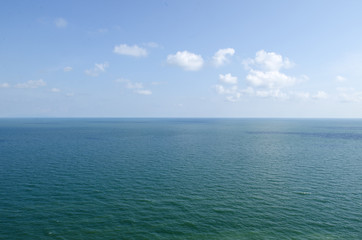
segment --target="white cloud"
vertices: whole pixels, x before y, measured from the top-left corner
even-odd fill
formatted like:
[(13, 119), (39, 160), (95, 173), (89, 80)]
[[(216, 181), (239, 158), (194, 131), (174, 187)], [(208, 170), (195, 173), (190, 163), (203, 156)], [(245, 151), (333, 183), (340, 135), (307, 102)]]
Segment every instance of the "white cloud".
[(137, 83), (128, 82), (126, 86), (128, 89), (141, 89), (143, 88), (143, 84), (141, 83), (135, 82)]
[(227, 63), (230, 60), (226, 57), (229, 56), (233, 56), (235, 54), (235, 50), (232, 48), (227, 48), (225, 49), (220, 49), (214, 54), (213, 58), (213, 62), (215, 66), (221, 66)]
[[(309, 78), (304, 75), (299, 79), (295, 77), (286, 75), (286, 74), (281, 72), (281, 69), (285, 68), (290, 68), (294, 65), (289, 59), (282, 56), (276, 53), (272, 52), (268, 52), (261, 50), (256, 53), (255, 59), (248, 59), (244, 61), (244, 65), (246, 66), (249, 71), (248, 75), (246, 77), (247, 82), (253, 87), (258, 88), (255, 95), (262, 97), (271, 97), (282, 98), (284, 99), (288, 97), (287, 93), (281, 91), (281, 89), (295, 85), (299, 81), (307, 80)], [(304, 98), (307, 96), (303, 94), (299, 96)]]
[(346, 102), (362, 102), (362, 93), (361, 91), (357, 91), (353, 88), (337, 88), (337, 90), (339, 93), (339, 97), (341, 101)]
[(142, 57), (147, 56), (147, 50), (136, 45), (130, 46), (129, 46), (126, 44), (121, 44), (119, 45), (114, 47), (114, 53), (120, 54), (121, 55), (125, 55), (137, 57)]
[(312, 98), (317, 99), (326, 99), (328, 98), (328, 94), (326, 92), (322, 91), (318, 91), (317, 94), (313, 95)]
[(24, 83), (20, 83), (14, 86), (17, 88), (36, 88), (41, 87), (46, 85), (46, 83), (41, 79), (37, 80), (30, 80)]
[(54, 22), (57, 27), (60, 28), (65, 28), (67, 25), (68, 24), (66, 20), (62, 18), (56, 18)]
[(316, 94), (312, 95), (308, 92), (300, 91), (293, 91), (285, 92), (279, 89), (265, 89), (263, 90), (258, 90), (254, 92), (250, 91), (248, 95), (266, 98), (274, 98), (284, 100), (293, 99), (305, 101), (308, 100), (313, 99), (317, 100), (324, 99), (328, 98), (328, 94), (323, 91), (318, 91)]
[(246, 77), (246, 80), (251, 84), (256, 87), (264, 87), (268, 88), (275, 89), (281, 88), (294, 85), (296, 82), (296, 78), (288, 76), (278, 71), (267, 71), (267, 72), (256, 70), (251, 69)]
[(242, 95), (242, 91), (239, 91), (238, 86), (234, 85), (230, 87), (226, 87), (222, 85), (215, 85), (214, 87), (217, 93), (223, 95), (227, 95), (225, 99), (231, 102), (236, 102)]
[(95, 67), (92, 69), (85, 70), (85, 74), (89, 75), (90, 76), (96, 77), (101, 73), (106, 71), (106, 68), (110, 67), (108, 66), (110, 65), (106, 62), (101, 64), (95, 63)]
[(253, 59), (248, 59), (242, 62), (248, 68), (250, 68), (250, 65), (258, 66), (260, 68), (265, 71), (278, 71), (282, 69), (283, 68), (287, 69), (293, 67), (294, 65), (288, 58), (284, 58), (280, 55), (276, 53), (272, 52), (267, 52), (263, 50), (261, 50), (256, 53), (256, 57)]
[(236, 92), (235, 94), (227, 96), (226, 99), (227, 101), (232, 102), (236, 102), (240, 99), (241, 95), (241, 94), (240, 92)]
[(158, 44), (154, 42), (147, 42), (149, 43), (145, 43), (144, 45), (151, 48), (156, 48), (160, 47), (159, 44)]
[(287, 99), (289, 98), (287, 94), (278, 89), (273, 89), (269, 90), (258, 90), (255, 92), (255, 96), (260, 97), (267, 98), (267, 97), (283, 99)]
[(224, 74), (226, 75), (220, 74), (219, 73), (219, 77), (220, 81), (225, 83), (232, 84), (237, 84), (238, 80), (237, 81), (237, 77), (233, 76), (229, 73), (230, 74)]
[(197, 55), (193, 53), (191, 53), (187, 51), (178, 51), (176, 54), (172, 55), (168, 55), (167, 60), (168, 64), (176, 65), (183, 68), (184, 70), (189, 71), (196, 71), (201, 69), (204, 63), (204, 61), (201, 55)]
[(66, 72), (68, 72), (72, 70), (72, 67), (68, 66), (66, 67), (64, 67), (63, 71)]
[(347, 79), (344, 77), (339, 75), (337, 76), (336, 77), (336, 81), (339, 82), (345, 82)]
[(217, 93), (220, 94), (225, 94), (226, 92), (226, 90), (224, 86), (222, 85), (215, 85), (214, 87)]
[(108, 31), (108, 29), (106, 28), (101, 28), (96, 31), (99, 33), (107, 33)]
[(107, 62), (102, 64), (97, 64), (96, 62), (95, 67), (95, 69), (100, 70), (98, 71), (104, 72), (105, 71), (105, 67), (106, 68), (109, 66)]
[(149, 90), (141, 89), (143, 90), (136, 90), (135, 92), (142, 95), (150, 95), (153, 93)]
[(56, 88), (52, 88), (51, 91), (52, 92), (60, 92), (60, 89)]
[(216, 91), (220, 94), (234, 94), (238, 91), (238, 87), (234, 85), (234, 86), (229, 87), (225, 87), (222, 85), (215, 85), (215, 87)]
[(353, 88), (343, 87), (339, 87), (335, 89), (339, 92), (343, 92), (354, 91), (356, 90)]
[(143, 84), (142, 83), (134, 82), (131, 81), (127, 79), (121, 78), (119, 79), (117, 79), (116, 82), (123, 83), (125, 83), (126, 88), (131, 89), (141, 89), (143, 88)]
[(352, 93), (342, 93), (339, 95), (340, 99), (344, 102), (362, 102), (362, 92), (354, 92)]
[(289, 95), (291, 95), (300, 100), (306, 100), (310, 99), (310, 95), (311, 96), (309, 92), (290, 92)]
[(145, 89), (144, 88), (143, 84), (138, 82), (133, 82), (127, 79), (121, 78), (119, 79), (117, 79), (116, 82), (123, 83), (124, 83), (126, 88), (128, 89), (132, 89), (134, 90), (133, 92), (138, 94), (145, 95), (151, 95), (152, 93), (152, 91)]
[(0, 88), (8, 88), (11, 86), (7, 83), (1, 83), (0, 86)]
[(244, 95), (250, 95), (248, 96), (253, 95), (255, 94), (255, 93), (254, 89), (252, 87), (248, 87), (244, 89), (239, 90), (241, 91), (239, 92), (242, 93)]
[(315, 99), (322, 99), (327, 98), (327, 94), (321, 90), (314, 95), (312, 95), (308, 92), (288, 91), (284, 90), (289, 87), (294, 86), (297, 82), (301, 82), (309, 79), (307, 76), (303, 75), (297, 78), (286, 74), (280, 70), (290, 68), (294, 65), (289, 59), (273, 52), (268, 52), (261, 50), (256, 53), (255, 58), (244, 60), (243, 64), (247, 67), (248, 73), (245, 78), (247, 85), (245, 89), (238, 88), (237, 83), (238, 83), (237, 78), (232, 76), (230, 73), (224, 75), (220, 74), (219, 77), (220, 81), (226, 84), (233, 84), (232, 88), (225, 85), (218, 85), (214, 86), (218, 94), (226, 95), (227, 101), (236, 101), (243, 96), (267, 98), (273, 98), (283, 100), (292, 99), (307, 100), (312, 98)]

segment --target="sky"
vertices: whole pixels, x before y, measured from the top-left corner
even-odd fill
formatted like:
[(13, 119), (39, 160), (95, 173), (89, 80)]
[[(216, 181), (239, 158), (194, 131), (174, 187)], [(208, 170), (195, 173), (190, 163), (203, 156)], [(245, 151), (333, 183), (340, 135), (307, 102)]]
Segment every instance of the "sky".
[(0, 117), (191, 117), (242, 118), (246, 117), (287, 118), (362, 118), (362, 1), (307, 0), (303, 1), (278, 0), (272, 1), (211, 0), (197, 1), (183, 0), (77, 1), (3, 0), (0, 9)]

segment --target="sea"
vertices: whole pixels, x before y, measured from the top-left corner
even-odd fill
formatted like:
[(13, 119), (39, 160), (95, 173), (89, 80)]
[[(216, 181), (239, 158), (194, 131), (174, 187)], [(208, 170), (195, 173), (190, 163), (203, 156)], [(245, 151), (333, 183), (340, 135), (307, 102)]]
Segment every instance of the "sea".
[(33, 119), (18, 118), (14, 119), (0, 119), (0, 239), (136, 239), (216, 239), (317, 239), (362, 239), (362, 120), (344, 119), (141, 119), (122, 118)]

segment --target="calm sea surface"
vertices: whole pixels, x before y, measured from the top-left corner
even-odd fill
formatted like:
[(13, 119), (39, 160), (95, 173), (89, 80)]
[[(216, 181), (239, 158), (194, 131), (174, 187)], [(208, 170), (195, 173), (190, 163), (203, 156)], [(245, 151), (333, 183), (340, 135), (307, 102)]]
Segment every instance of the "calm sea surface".
[(0, 124), (0, 239), (220, 239), (362, 239), (362, 120), (295, 120), (273, 119), (1, 119)]

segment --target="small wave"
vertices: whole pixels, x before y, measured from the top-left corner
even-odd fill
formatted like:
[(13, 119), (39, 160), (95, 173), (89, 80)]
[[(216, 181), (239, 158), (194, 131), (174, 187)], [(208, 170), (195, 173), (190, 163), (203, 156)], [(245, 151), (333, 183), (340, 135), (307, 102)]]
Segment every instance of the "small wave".
[(294, 192), (295, 194), (302, 195), (310, 195), (313, 193), (309, 192), (297, 191), (299, 192)]

